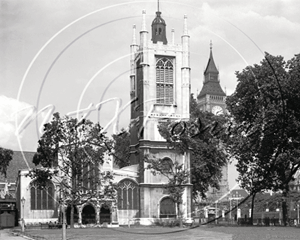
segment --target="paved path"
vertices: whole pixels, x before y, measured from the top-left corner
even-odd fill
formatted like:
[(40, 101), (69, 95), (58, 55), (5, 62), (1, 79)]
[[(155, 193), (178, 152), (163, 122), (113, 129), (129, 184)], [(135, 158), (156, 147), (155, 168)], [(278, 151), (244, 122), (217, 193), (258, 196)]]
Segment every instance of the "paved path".
[(202, 230), (205, 230), (212, 231), (215, 233), (220, 232), (218, 233), (231, 234), (232, 236), (232, 240), (299, 240), (300, 238), (300, 228), (292, 227), (282, 227), (278, 226), (278, 227), (271, 226), (267, 227), (268, 226), (260, 227), (255, 226), (241, 227), (220, 227), (216, 226), (218, 227), (207, 228), (207, 229), (203, 228)]
[(0, 239), (3, 240), (24, 240), (25, 238), (18, 236), (16, 236), (12, 234), (10, 229), (2, 229), (4, 230), (0, 230)]

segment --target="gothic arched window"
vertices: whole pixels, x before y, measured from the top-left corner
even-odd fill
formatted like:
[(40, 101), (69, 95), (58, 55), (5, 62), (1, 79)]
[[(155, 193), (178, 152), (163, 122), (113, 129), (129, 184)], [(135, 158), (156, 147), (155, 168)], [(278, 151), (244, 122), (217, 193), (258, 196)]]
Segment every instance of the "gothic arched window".
[(50, 181), (47, 182), (45, 187), (41, 188), (38, 187), (37, 181), (33, 181), (30, 185), (30, 192), (31, 198), (30, 196), (31, 206), (31, 210), (54, 210), (54, 186), (52, 182)]
[(160, 203), (160, 218), (171, 218), (176, 217), (176, 212), (175, 203), (173, 199), (169, 197), (166, 197), (162, 199)]
[(174, 65), (173, 67), (174, 58), (160, 57), (156, 59), (156, 95), (157, 103), (166, 104), (173, 104), (174, 102)]
[(128, 209), (132, 210), (133, 209), (137, 210), (138, 208), (138, 186), (134, 181), (127, 179), (120, 181), (118, 185), (118, 209), (121, 210)]
[(79, 178), (83, 179), (82, 180), (82, 186), (83, 190), (87, 191), (92, 190), (97, 190), (99, 171), (97, 166), (98, 165), (94, 163), (89, 161), (83, 161), (82, 165), (81, 174), (78, 174)]

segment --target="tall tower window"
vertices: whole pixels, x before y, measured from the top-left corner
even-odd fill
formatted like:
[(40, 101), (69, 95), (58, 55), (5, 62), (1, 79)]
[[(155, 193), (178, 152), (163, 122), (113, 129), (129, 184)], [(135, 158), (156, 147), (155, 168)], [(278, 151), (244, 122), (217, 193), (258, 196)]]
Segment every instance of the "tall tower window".
[(156, 95), (157, 103), (166, 104), (173, 104), (174, 98), (174, 69), (173, 65), (174, 59), (172, 58), (163, 57), (160, 57), (156, 58)]

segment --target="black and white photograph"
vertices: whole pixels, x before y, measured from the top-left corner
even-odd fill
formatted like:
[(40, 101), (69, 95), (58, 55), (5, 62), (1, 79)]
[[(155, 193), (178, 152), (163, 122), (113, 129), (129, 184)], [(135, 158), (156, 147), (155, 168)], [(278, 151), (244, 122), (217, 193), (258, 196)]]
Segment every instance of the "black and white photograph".
[(226, 0), (53, 0), (0, 0), (0, 239), (129, 239), (222, 239), (226, 240), (281, 239), (300, 239), (300, 33), (299, 0), (256, 0), (248, 1)]

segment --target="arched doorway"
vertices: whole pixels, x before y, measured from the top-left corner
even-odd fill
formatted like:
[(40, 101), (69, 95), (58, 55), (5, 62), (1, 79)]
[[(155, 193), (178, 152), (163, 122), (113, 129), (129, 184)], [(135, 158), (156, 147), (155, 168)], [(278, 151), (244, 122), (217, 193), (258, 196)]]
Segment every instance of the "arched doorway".
[[(71, 211), (71, 206), (69, 206), (67, 207), (66, 216), (67, 224), (70, 225)], [(78, 212), (76, 207), (74, 205), (74, 223), (78, 223)]]
[(175, 203), (172, 198), (168, 197), (166, 197), (162, 199), (160, 203), (160, 218), (175, 218), (176, 216), (176, 212)]
[(94, 224), (96, 223), (96, 219), (95, 216), (96, 216), (94, 207), (91, 205), (89, 204), (85, 206), (84, 207), (82, 211), (82, 224)]
[(111, 222), (111, 212), (109, 206), (105, 205), (102, 205), (100, 211), (100, 224), (103, 224), (104, 222), (109, 223)]

